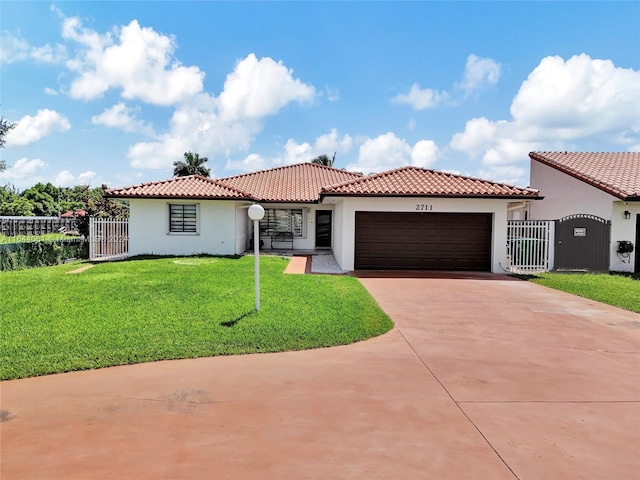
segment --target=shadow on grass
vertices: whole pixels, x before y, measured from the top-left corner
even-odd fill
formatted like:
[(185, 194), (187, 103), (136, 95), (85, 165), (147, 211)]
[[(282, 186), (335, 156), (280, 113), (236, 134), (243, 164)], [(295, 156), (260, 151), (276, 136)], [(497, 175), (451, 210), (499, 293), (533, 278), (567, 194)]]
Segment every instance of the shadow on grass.
[(236, 325), (239, 321), (255, 313), (256, 312), (252, 310), (241, 315), (235, 319), (221, 322), (220, 325), (224, 327), (232, 327)]
[(543, 278), (538, 275), (534, 274), (509, 274), (508, 276), (518, 279), (527, 281), (535, 279), (538, 279)]

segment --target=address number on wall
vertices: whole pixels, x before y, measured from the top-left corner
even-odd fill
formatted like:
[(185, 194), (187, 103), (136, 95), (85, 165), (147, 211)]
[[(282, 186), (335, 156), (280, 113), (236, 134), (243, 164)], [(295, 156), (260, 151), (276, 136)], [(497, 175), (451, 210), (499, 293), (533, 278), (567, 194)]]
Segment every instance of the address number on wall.
[(433, 205), (429, 204), (416, 204), (416, 206), (415, 210), (418, 211), (432, 211), (433, 209)]

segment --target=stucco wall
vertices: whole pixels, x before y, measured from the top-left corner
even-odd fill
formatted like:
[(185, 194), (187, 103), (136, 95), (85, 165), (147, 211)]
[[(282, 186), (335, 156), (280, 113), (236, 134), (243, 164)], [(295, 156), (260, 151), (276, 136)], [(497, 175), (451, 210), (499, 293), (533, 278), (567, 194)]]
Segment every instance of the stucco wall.
[[(634, 272), (635, 259), (638, 254), (638, 245), (636, 245), (636, 223), (637, 215), (640, 214), (640, 202), (627, 202), (617, 201), (613, 203), (613, 209), (611, 222), (610, 271)], [(618, 247), (618, 241), (631, 241), (634, 245), (634, 250), (627, 259), (623, 255), (618, 256), (616, 252)], [(631, 219), (625, 219), (624, 215), (624, 211), (629, 211), (631, 215)]]
[(492, 235), (493, 234), (491, 267), (493, 273), (504, 273), (506, 264), (507, 212), (507, 200), (493, 199), (455, 199), (414, 197), (398, 198), (359, 198), (343, 198), (336, 204), (334, 227), (336, 245), (340, 244), (341, 248), (334, 247), (334, 254), (342, 269), (350, 271), (354, 269), (355, 241), (355, 211), (404, 212), (410, 213), (416, 212), (416, 204), (427, 204), (432, 205), (432, 212), (469, 213), (493, 213)]
[(616, 198), (594, 187), (539, 162), (532, 160), (531, 165), (530, 183), (532, 188), (540, 190), (540, 195), (544, 197), (542, 200), (529, 202), (529, 218), (533, 220), (553, 220), (562, 218), (568, 215), (584, 213), (595, 215), (608, 220), (612, 219), (612, 203)]
[[(220, 255), (232, 255), (236, 253), (236, 202), (230, 201), (204, 200), (200, 201), (171, 201), (160, 199), (130, 199), (129, 244), (130, 255), (150, 254), (167, 255), (190, 255), (202, 253)], [(169, 233), (168, 203), (195, 203), (199, 205), (198, 218), (198, 234), (185, 234)]]
[[(539, 190), (544, 199), (529, 203), (530, 219), (559, 219), (569, 215), (585, 213), (595, 215), (611, 221), (610, 254), (610, 270), (617, 271), (633, 272), (637, 246), (635, 246), (636, 214), (640, 213), (640, 202), (632, 202), (626, 203), (607, 193), (539, 162), (531, 160), (531, 187)], [(616, 253), (619, 240), (626, 240), (634, 243), (634, 252), (627, 258), (620, 258)], [(624, 210), (631, 212), (631, 217), (628, 221), (624, 217)]]

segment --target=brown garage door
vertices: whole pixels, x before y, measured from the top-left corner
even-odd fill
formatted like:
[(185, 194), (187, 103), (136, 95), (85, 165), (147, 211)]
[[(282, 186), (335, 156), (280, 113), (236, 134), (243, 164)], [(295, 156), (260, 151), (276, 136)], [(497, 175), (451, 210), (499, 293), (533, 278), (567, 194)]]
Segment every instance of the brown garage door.
[(491, 236), (492, 214), (460, 213), (420, 213), (356, 212), (355, 259), (355, 269), (425, 270), (474, 271), (491, 271)]

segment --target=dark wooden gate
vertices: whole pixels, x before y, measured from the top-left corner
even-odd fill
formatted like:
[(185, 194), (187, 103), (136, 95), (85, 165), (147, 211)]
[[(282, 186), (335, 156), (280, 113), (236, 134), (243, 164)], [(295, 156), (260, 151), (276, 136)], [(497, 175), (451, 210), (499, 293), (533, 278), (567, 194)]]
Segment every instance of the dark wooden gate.
[(559, 270), (609, 271), (610, 230), (611, 222), (597, 216), (586, 214), (575, 214), (556, 220), (554, 268)]

